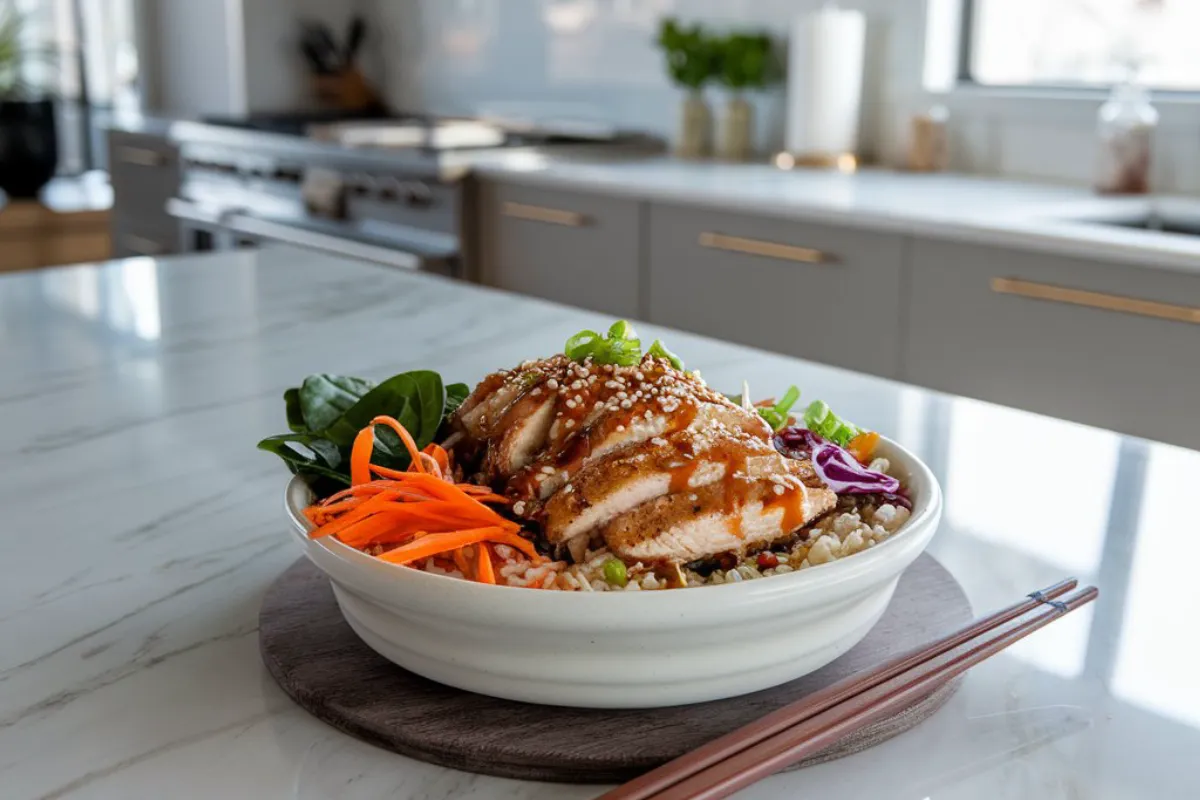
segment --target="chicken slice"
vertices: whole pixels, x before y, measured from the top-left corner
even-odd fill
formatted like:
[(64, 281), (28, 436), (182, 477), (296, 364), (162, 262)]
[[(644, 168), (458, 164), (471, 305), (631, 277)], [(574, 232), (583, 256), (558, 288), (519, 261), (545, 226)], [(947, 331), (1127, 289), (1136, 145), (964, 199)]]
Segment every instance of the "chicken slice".
[(539, 386), (564, 375), (570, 364), (569, 359), (561, 355), (535, 362), (527, 362), (515, 369), (496, 372), (486, 377), (465, 400), (456, 413), (457, 425), (473, 439), (489, 439), (498, 433), (503, 433), (502, 426), (508, 410), (527, 393)]
[(559, 449), (550, 449), (511, 479), (507, 492), (515, 498), (536, 503), (547, 500), (566, 485), (581, 470), (613, 453), (679, 432), (700, 430), (758, 432), (763, 424), (758, 415), (730, 403), (688, 401), (669, 413), (639, 409), (610, 411), (600, 416), (590, 427), (567, 439)]
[(571, 482), (571, 491), (559, 490), (546, 503), (543, 513), (544, 532), (552, 543), (561, 543), (581, 535), (644, 503), (673, 492), (688, 492), (722, 480), (731, 471), (741, 471), (753, 479), (786, 470), (785, 459), (766, 441), (717, 423), (694, 430), (685, 430), (657, 443), (652, 440), (629, 450), (620, 451), (590, 464), (579, 472)]
[(692, 491), (666, 495), (619, 516), (601, 529), (604, 539), (611, 550), (626, 561), (686, 563), (725, 552), (740, 552), (784, 538), (836, 506), (836, 494), (821, 485), (807, 462), (789, 462), (786, 474), (752, 481), (724, 481)]
[(557, 395), (534, 388), (513, 404), (498, 427), (499, 435), (490, 440), (485, 471), (492, 480), (505, 479), (531, 462), (537, 453), (545, 446), (554, 418)]

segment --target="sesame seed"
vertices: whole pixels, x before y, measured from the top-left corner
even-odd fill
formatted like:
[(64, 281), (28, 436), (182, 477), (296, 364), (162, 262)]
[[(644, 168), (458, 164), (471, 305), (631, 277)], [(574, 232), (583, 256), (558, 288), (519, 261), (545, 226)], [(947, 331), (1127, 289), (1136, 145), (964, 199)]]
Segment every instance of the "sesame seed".
[(563, 489), (564, 494), (569, 494), (574, 491), (574, 487), (569, 482)]
[(570, 409), (574, 409), (576, 406), (576, 402), (573, 400), (568, 400), (566, 403), (566, 407)]
[(531, 393), (532, 396), (540, 396), (542, 392), (541, 388), (540, 387), (532, 390)]
[(550, 466), (543, 466), (540, 471), (545, 474), (553, 474), (556, 470)]
[(577, 394), (574, 399), (576, 403), (581, 405), (583, 404), (583, 400), (582, 396)]
[(628, 399), (628, 393), (624, 391), (619, 391), (616, 393), (616, 397), (622, 400)]
[(517, 501), (513, 506), (513, 511), (516, 515), (520, 516), (524, 514), (525, 510), (525, 501)]
[(559, 384), (557, 380), (552, 378), (547, 381), (547, 388), (554, 390), (558, 388)]
[(574, 427), (575, 425), (575, 421), (571, 419), (568, 419), (565, 423), (565, 427), (566, 429), (570, 429)]
[(634, 373), (635, 378), (639, 381), (643, 381), (645, 378), (644, 373), (639, 370)]
[(619, 425), (615, 428), (617, 432), (624, 432), (625, 430), (625, 426), (623, 425)]
[(567, 471), (563, 471), (559, 474), (561, 478), (564, 482), (569, 480), (570, 476), (568, 472)]
[(698, 499), (698, 495), (694, 493), (693, 493), (689, 495), (689, 500), (693, 502), (697, 501)]
[(632, 407), (632, 403), (630, 400), (626, 399), (620, 402), (620, 408), (628, 410)]
[(786, 490), (783, 485), (776, 484), (773, 489), (775, 494), (780, 496), (784, 494)]
[(571, 383), (570, 389), (574, 390), (578, 390), (582, 388), (584, 384), (582, 380), (577, 380)]

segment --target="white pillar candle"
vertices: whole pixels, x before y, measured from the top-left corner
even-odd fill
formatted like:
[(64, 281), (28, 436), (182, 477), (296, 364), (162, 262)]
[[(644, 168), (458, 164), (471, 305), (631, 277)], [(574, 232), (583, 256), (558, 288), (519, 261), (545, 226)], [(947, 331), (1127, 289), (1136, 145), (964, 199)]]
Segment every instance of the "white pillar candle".
[(799, 158), (835, 159), (839, 155), (857, 153), (864, 59), (865, 18), (862, 12), (827, 6), (818, 11), (798, 18), (793, 22), (789, 42), (786, 150)]

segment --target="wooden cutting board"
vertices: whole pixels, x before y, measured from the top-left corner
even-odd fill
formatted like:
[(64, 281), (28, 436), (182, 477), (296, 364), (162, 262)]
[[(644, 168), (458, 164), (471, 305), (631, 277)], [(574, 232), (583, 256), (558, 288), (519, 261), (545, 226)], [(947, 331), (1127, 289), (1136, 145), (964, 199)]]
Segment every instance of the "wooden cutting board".
[[(265, 665), (283, 690), (301, 706), (336, 729), (388, 750), (446, 767), (511, 778), (579, 783), (613, 783), (625, 781), (818, 689), (963, 625), (973, 615), (964, 592), (951, 575), (933, 558), (924, 554), (904, 573), (887, 612), (862, 642), (830, 665), (791, 683), (745, 696), (691, 706), (621, 711), (540, 706), (482, 696), (438, 684), (394, 665), (362, 643), (343, 620), (325, 576), (304, 558), (295, 563), (269, 588), (260, 613), (260, 646)], [(802, 767), (858, 752), (908, 730), (934, 713), (958, 688), (952, 682), (900, 713), (840, 741), (830, 749), (795, 766)]]

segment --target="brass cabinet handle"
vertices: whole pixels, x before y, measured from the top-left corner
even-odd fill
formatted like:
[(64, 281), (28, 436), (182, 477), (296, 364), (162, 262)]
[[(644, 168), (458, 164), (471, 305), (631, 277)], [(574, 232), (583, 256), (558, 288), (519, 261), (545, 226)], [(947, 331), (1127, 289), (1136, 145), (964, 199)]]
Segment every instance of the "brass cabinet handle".
[(837, 263), (837, 257), (816, 249), (767, 241), (732, 236), (710, 232), (704, 232), (699, 235), (699, 243), (702, 247), (784, 260), (813, 264), (822, 264)]
[(166, 252), (165, 246), (151, 239), (133, 234), (126, 234), (121, 237), (121, 243), (124, 249), (141, 255), (148, 256), (160, 255)]
[(581, 213), (508, 201), (503, 204), (502, 213), (508, 217), (570, 227), (582, 227), (588, 224), (588, 218)]
[(166, 165), (167, 159), (165, 154), (151, 149), (131, 146), (122, 146), (117, 149), (117, 157), (121, 162), (146, 167), (159, 167)]
[(991, 290), (996, 293), (1061, 303), (1200, 325), (1200, 308), (1126, 297), (1124, 296), (1070, 288), (1009, 278), (993, 277), (991, 281)]

